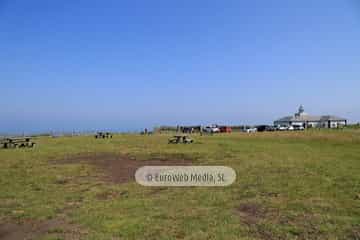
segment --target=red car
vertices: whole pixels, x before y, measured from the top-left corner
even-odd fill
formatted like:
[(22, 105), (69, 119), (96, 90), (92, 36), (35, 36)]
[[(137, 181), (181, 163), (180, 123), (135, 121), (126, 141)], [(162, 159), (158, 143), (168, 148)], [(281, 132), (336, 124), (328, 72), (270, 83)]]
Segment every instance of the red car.
[(225, 126), (221, 126), (220, 128), (220, 132), (223, 133), (231, 133), (232, 131), (231, 127)]

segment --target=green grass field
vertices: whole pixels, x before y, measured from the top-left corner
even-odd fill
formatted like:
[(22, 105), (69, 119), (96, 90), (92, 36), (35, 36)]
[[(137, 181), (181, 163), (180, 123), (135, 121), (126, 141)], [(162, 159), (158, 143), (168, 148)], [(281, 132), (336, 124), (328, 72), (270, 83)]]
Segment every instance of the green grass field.
[[(35, 239), (197, 239), (360, 239), (360, 130), (349, 130), (317, 130), (302, 132), (279, 132), (250, 134), (236, 133), (225, 135), (203, 136), (194, 135), (195, 143), (187, 145), (170, 145), (166, 143), (170, 135), (141, 136), (137, 135), (115, 135), (113, 139), (97, 140), (90, 136), (86, 137), (38, 138), (36, 149), (0, 149), (0, 227), (0, 239), (11, 239), (31, 233)], [(173, 187), (161, 188), (143, 187), (134, 182), (117, 183), (101, 180), (107, 172), (91, 164), (79, 163), (63, 163), (75, 155), (94, 154), (120, 154), (141, 161), (157, 158), (172, 160), (183, 159), (191, 160), (194, 165), (224, 165), (234, 168), (237, 174), (236, 182), (228, 187)]]

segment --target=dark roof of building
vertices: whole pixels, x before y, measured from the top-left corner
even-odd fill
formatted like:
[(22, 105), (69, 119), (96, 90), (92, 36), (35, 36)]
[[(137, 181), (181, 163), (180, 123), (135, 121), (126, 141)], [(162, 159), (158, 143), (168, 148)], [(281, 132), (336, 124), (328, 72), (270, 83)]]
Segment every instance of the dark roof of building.
[(324, 115), (326, 116), (321, 116), (321, 121), (344, 121), (347, 119), (331, 115)]
[(312, 121), (316, 122), (329, 121), (344, 121), (347, 119), (339, 117), (330, 115), (320, 116), (315, 116), (304, 114), (305, 115), (288, 116), (281, 118), (275, 121), (276, 122), (301, 122)]
[(339, 117), (331, 115), (317, 116), (308, 115), (308, 114), (304, 112), (304, 107), (301, 105), (299, 108), (298, 112), (296, 113), (292, 116), (287, 116), (279, 119), (274, 122), (307, 122), (305, 121), (314, 122), (333, 121), (346, 121), (346, 119), (344, 118)]

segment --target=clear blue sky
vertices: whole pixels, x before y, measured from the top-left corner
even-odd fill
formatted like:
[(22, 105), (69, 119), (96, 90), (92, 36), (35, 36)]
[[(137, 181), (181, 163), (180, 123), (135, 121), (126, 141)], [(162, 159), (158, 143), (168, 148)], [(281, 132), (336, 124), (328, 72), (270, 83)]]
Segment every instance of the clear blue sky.
[(360, 121), (360, 6), (358, 1), (319, 0), (289, 1), (191, 0), (171, 1), (167, 0), (95, 1), (0, 0), (0, 132), (34, 132), (52, 130), (93, 130), (98, 129), (133, 130), (164, 124), (185, 124), (214, 123), (247, 124), (270, 123), (275, 119), (295, 112), (301, 103), (307, 112), (315, 115), (332, 114), (346, 117), (355, 122)]

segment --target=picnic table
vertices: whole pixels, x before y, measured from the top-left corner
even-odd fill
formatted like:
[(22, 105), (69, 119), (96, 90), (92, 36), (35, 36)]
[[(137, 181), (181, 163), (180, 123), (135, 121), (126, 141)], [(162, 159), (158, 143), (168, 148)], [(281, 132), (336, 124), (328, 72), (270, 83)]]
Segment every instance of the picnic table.
[(5, 138), (0, 140), (0, 147), (5, 148), (20, 148), (27, 147), (31, 148), (35, 146), (35, 142), (31, 141), (31, 138), (29, 137), (22, 137), (20, 138)]
[(102, 139), (107, 138), (112, 138), (112, 134), (109, 132), (99, 132), (97, 133), (96, 133), (95, 137), (96, 139), (100, 138), (104, 138)]
[(191, 138), (185, 135), (176, 135), (174, 136), (168, 140), (168, 143), (171, 144), (176, 144), (180, 143), (189, 144), (195, 142)]

